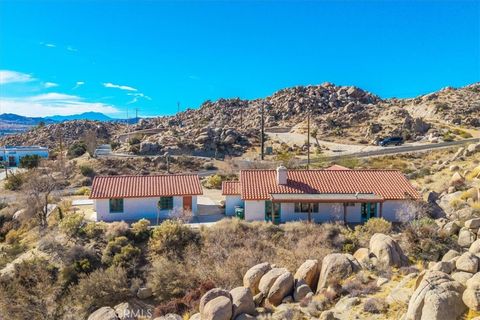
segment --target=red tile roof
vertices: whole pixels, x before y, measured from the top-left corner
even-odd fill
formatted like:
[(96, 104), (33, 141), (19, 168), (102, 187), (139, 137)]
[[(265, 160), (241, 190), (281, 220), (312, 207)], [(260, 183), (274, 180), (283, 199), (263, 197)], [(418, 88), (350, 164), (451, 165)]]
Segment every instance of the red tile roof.
[(240, 182), (238, 181), (223, 181), (222, 184), (222, 195), (240, 195), (241, 193), (240, 186)]
[(140, 176), (98, 176), (94, 178), (90, 199), (125, 198), (140, 198), (149, 197), (172, 196), (195, 195), (201, 195), (203, 192), (198, 175), (194, 174), (180, 174), (176, 175), (162, 175)]
[(381, 196), (386, 200), (419, 199), (420, 195), (407, 179), (400, 171), (392, 170), (352, 170), (288, 170), (287, 176), (288, 180), (286, 185), (278, 185), (276, 181), (276, 170), (243, 170), (240, 172), (241, 194), (243, 200), (263, 200), (270, 199), (270, 194), (311, 194), (332, 193), (342, 194), (371, 193)]

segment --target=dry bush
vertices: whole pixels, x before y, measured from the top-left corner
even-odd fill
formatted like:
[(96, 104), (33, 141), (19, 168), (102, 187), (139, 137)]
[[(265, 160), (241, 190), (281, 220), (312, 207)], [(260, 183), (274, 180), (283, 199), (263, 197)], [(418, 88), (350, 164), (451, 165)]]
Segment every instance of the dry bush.
[(182, 259), (185, 249), (190, 245), (199, 244), (200, 240), (200, 236), (197, 231), (192, 230), (190, 227), (184, 225), (179, 221), (171, 220), (167, 220), (154, 229), (149, 244), (150, 252), (154, 255), (164, 255), (173, 259)]
[(61, 287), (58, 281), (58, 270), (49, 264), (47, 260), (35, 259), (30, 261), (24, 261), (15, 265), (14, 271), (13, 275), (0, 277), (0, 314), (7, 319), (15, 320), (32, 319), (55, 319), (58, 309), (57, 299), (61, 293)]
[(380, 289), (376, 284), (376, 280), (369, 276), (363, 272), (359, 272), (359, 273), (345, 281), (342, 286), (342, 291), (347, 294), (348, 294), (352, 297), (356, 297), (358, 296), (371, 294), (376, 292)]
[(375, 314), (379, 314), (387, 312), (388, 308), (388, 305), (384, 299), (380, 298), (369, 298), (364, 304), (363, 308), (365, 312), (373, 313)]
[(114, 305), (127, 299), (133, 296), (130, 283), (126, 271), (122, 268), (109, 268), (105, 270), (99, 269), (87, 275), (82, 275), (77, 285), (70, 287), (70, 297), (67, 297), (68, 304), (72, 304), (71, 298), (75, 307), (78, 309), (79, 314), (87, 315), (102, 306)]
[(440, 231), (438, 226), (433, 219), (424, 218), (419, 220), (415, 220), (405, 225), (401, 239), (405, 253), (410, 257), (418, 261), (436, 261), (446, 253), (450, 249), (459, 249), (457, 244), (456, 237), (452, 237), (443, 232)]
[(112, 222), (107, 224), (105, 235), (108, 240), (121, 236), (125, 236), (128, 235), (129, 231), (129, 226), (126, 222), (122, 221), (118, 221), (116, 222)]

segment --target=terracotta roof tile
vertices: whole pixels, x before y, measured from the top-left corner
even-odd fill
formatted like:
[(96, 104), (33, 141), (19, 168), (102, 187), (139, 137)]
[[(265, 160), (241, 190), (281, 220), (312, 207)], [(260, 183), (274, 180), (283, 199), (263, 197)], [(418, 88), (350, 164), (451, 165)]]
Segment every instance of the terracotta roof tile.
[(240, 186), (240, 182), (238, 181), (223, 181), (222, 184), (222, 195), (240, 195), (241, 193)]
[(242, 170), (240, 174), (241, 190), (242, 199), (247, 200), (265, 200), (270, 198), (270, 194), (274, 193), (279, 194), (303, 194), (336, 193), (342, 194), (353, 193), (372, 193), (382, 196), (385, 200), (419, 199), (420, 195), (407, 179), (400, 171), (392, 170), (352, 170), (287, 170), (287, 185), (278, 185), (276, 181), (276, 170)]
[(192, 174), (180, 174), (176, 175), (162, 175), (140, 176), (99, 176), (95, 177), (92, 185), (92, 189), (90, 197), (92, 199), (125, 198), (136, 198), (151, 197), (170, 196), (193, 195), (201, 195), (203, 192), (198, 175)]

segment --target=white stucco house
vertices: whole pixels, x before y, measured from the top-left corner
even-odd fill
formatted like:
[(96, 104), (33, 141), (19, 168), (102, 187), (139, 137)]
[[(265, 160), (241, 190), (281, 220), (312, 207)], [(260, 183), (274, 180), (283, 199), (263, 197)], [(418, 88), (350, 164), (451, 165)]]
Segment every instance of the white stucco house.
[(192, 174), (175, 174), (173, 175), (129, 176), (98, 176), (94, 178), (90, 198), (94, 200), (94, 208), (96, 212), (97, 221), (135, 221), (143, 218), (155, 221), (171, 218), (182, 213), (182, 209), (191, 211), (193, 215), (197, 215), (197, 196), (203, 194), (203, 192), (198, 175)]
[(0, 148), (0, 163), (6, 163), (8, 167), (17, 167), (20, 163), (20, 159), (28, 155), (36, 155), (42, 158), (48, 158), (49, 154), (49, 151), (47, 147), (35, 146), (5, 146)]
[(234, 215), (236, 205), (244, 208), (244, 220), (253, 221), (273, 221), (277, 223), (298, 220), (307, 220), (317, 222), (335, 221), (337, 220), (349, 223), (362, 223), (372, 217), (382, 217), (389, 221), (396, 222), (414, 219), (414, 213), (411, 209), (412, 202), (420, 200), (420, 195), (403, 174), (396, 170), (353, 170), (336, 165), (322, 170), (289, 170), (284, 167), (279, 167), (275, 170), (240, 170), (240, 180), (235, 182), (225, 182), (222, 186), (222, 193), (225, 197), (226, 215)]

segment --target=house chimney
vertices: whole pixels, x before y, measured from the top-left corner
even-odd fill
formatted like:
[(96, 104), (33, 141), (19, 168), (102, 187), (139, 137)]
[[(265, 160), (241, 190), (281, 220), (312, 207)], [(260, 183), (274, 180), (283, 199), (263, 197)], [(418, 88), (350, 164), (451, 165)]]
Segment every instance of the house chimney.
[(283, 166), (278, 166), (276, 172), (277, 170), (277, 184), (280, 185), (286, 185), (287, 183), (287, 168)]

